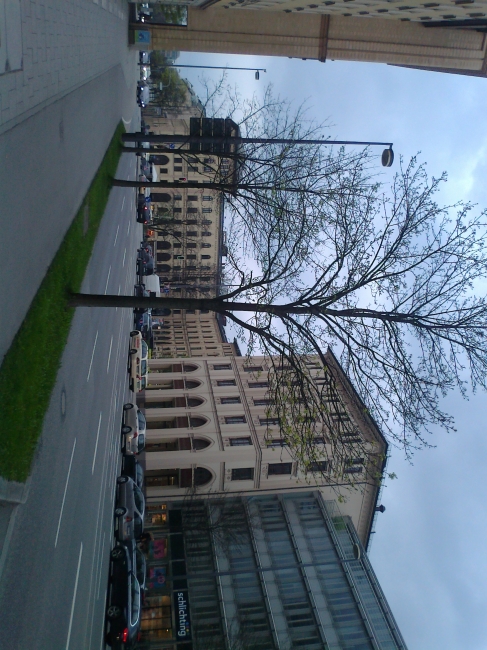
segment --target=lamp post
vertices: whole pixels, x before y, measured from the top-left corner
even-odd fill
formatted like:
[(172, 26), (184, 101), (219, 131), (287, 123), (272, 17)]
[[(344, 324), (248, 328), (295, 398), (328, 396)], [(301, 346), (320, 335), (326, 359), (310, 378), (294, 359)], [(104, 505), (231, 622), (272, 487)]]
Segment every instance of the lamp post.
[[(187, 64), (173, 64), (167, 65), (154, 66), (154, 69), (179, 68), (186, 68), (209, 69), (233, 70), (254, 71), (255, 73), (255, 79), (259, 80), (260, 76), (259, 72), (266, 72), (266, 69), (241, 67), (221, 66), (194, 65)], [(139, 63), (139, 66), (145, 66), (149, 64), (147, 64)]]

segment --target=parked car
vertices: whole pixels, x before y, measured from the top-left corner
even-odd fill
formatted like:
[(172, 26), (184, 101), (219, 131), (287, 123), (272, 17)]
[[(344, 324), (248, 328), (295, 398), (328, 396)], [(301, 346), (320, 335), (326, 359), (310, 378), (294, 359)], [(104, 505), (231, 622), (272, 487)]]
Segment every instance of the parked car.
[(146, 107), (150, 100), (150, 92), (149, 85), (144, 81), (139, 81), (137, 87), (137, 101), (140, 107), (142, 108)]
[[(146, 287), (145, 283), (143, 284), (138, 284), (134, 285), (134, 297), (150, 297), (150, 291)], [(147, 311), (147, 309), (141, 308), (134, 308), (134, 315), (143, 313)], [(157, 276), (150, 276), (145, 276), (148, 278), (158, 277)]]
[(150, 202), (145, 201), (145, 198), (142, 194), (142, 200), (139, 201), (137, 207), (137, 222), (145, 224), (149, 224), (151, 221), (152, 215), (150, 206)]
[(145, 448), (146, 424), (146, 420), (144, 415), (138, 407), (131, 403), (126, 403), (123, 408), (122, 439), (122, 450), (125, 455), (137, 455)]
[(128, 546), (119, 544), (113, 548), (110, 554), (111, 560), (110, 582), (106, 613), (110, 625), (105, 640), (108, 645), (115, 649), (126, 649), (136, 647), (139, 636), (143, 590), (137, 577), (141, 570), (137, 571), (138, 561), (142, 554), (136, 554), (132, 547), (136, 547), (134, 543)]
[(147, 342), (151, 335), (152, 331), (152, 318), (151, 311), (152, 310), (148, 309), (142, 312), (135, 313), (134, 309), (134, 327), (140, 331), (141, 331), (143, 339)]
[(139, 463), (134, 455), (126, 455), (123, 457), (122, 470), (123, 474), (128, 476), (134, 480), (138, 487), (142, 489), (144, 481), (144, 471), (142, 465)]
[(148, 365), (148, 348), (147, 344), (142, 338), (141, 331), (133, 330), (131, 334), (129, 353), (128, 370), (130, 379), (129, 380), (130, 389), (134, 392), (138, 392), (145, 389), (147, 383)]
[(151, 248), (143, 247), (145, 248), (139, 248), (137, 252), (138, 253), (137, 260), (137, 275), (142, 276), (152, 275), (154, 272), (154, 260)]
[(144, 51), (140, 51), (139, 54), (139, 63), (144, 64), (148, 64), (150, 61), (150, 55), (148, 52)]
[(133, 479), (126, 475), (122, 475), (117, 478), (117, 492), (115, 508), (115, 536), (118, 541), (130, 541), (138, 538), (142, 535), (144, 528), (145, 499), (142, 492)]

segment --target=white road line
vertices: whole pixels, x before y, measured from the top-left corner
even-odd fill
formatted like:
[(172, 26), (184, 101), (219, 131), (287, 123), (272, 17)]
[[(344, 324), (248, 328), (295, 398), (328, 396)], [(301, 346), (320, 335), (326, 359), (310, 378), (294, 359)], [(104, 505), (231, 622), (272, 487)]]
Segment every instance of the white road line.
[(69, 650), (70, 639), (72, 628), (73, 619), (76, 600), (77, 591), (80, 569), (83, 550), (83, 543), (81, 542), (79, 557), (77, 570), (75, 582), (73, 598), (70, 617), (67, 640), (66, 645), (66, 650)]
[(60, 513), (57, 530), (55, 541), (55, 547), (57, 547), (58, 538), (60, 530), (61, 521), (66, 497), (67, 491), (70, 475), (76, 444), (76, 438), (75, 438), (69, 465), (66, 482)]
[(124, 195), (122, 202), (121, 208), (123, 211), (125, 201), (125, 197)]
[(125, 247), (124, 251), (123, 262), (123, 268), (125, 264), (126, 252), (127, 249)]
[(109, 351), (107, 366), (107, 374), (109, 370), (111, 356), (113, 340), (113, 336), (112, 335), (111, 339)]
[(118, 295), (122, 294), (121, 293), (121, 285), (119, 285)]
[(87, 382), (88, 382), (90, 377), (93, 360), (97, 342), (98, 334), (98, 329), (95, 338), (95, 340), (92, 353), (89, 369), (89, 371), (87, 377)]
[(116, 236), (114, 241), (114, 245), (113, 246), (115, 247), (117, 241), (119, 230), (120, 223), (119, 225), (118, 223), (117, 227)]
[(127, 235), (129, 234), (131, 225), (131, 221), (129, 219), (127, 231)]
[(92, 466), (92, 474), (93, 476), (96, 459), (97, 451), (97, 450), (101, 425), (102, 417), (102, 412), (100, 412), (96, 440)]
[(107, 293), (108, 285), (111, 271), (111, 267), (110, 265), (109, 269), (106, 282), (105, 291), (104, 290), (105, 296)]

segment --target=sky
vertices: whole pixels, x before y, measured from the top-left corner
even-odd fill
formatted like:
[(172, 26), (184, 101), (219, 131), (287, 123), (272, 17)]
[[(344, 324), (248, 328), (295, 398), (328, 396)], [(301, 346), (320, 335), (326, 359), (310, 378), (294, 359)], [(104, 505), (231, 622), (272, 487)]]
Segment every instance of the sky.
[[(417, 452), (411, 465), (399, 449), (392, 448), (387, 470), (399, 476), (385, 487), (381, 498), (386, 511), (378, 516), (369, 557), (410, 650), (487, 650), (487, 563), (484, 545), (487, 538), (487, 500), (484, 495), (487, 474), (486, 395), (482, 393), (464, 401), (455, 393), (446, 400), (443, 407), (456, 417), (457, 432), (449, 435), (439, 431), (429, 441), (437, 447)], [(376, 64), (302, 61), (294, 59), (182, 53), (179, 64), (220, 65), (266, 68), (257, 82), (252, 72), (229, 71), (229, 80), (238, 85), (243, 95), (262, 91), (263, 84), (271, 82), (282, 97), (300, 102), (307, 98), (311, 115), (318, 121), (328, 120), (331, 125), (330, 135), (337, 139), (393, 142), (396, 155), (406, 159), (420, 152), (419, 160), (427, 162), (429, 174), (437, 176), (447, 170), (450, 179), (439, 197), (443, 203), (452, 203), (460, 199), (469, 200), (487, 209), (487, 79), (427, 72)], [(192, 82), (198, 93), (201, 71), (184, 70), (180, 73)], [(384, 171), (383, 179), (392, 178), (394, 168)]]

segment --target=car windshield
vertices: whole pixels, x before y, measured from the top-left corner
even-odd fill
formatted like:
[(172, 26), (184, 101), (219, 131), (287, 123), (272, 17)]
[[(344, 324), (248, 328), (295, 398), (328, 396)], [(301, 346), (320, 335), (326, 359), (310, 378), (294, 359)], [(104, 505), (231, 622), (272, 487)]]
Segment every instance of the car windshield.
[(147, 384), (147, 378), (145, 377), (143, 377), (140, 382), (141, 386), (140, 390), (144, 390), (146, 388)]
[(137, 464), (136, 469), (136, 481), (140, 488), (141, 484), (142, 485), (144, 477), (144, 471), (141, 465)]
[(137, 508), (140, 512), (143, 512), (144, 508), (144, 498), (142, 493), (139, 488), (135, 485), (134, 486), (134, 498), (135, 504)]
[(137, 622), (139, 617), (140, 605), (140, 586), (137, 580), (132, 573), (131, 579), (131, 583), (130, 587), (131, 591), (132, 606), (131, 617), (131, 625), (134, 626)]
[(141, 549), (136, 549), (136, 572), (137, 578), (140, 584), (143, 585), (145, 581), (146, 567), (146, 562), (144, 556), (140, 550)]
[(138, 423), (139, 429), (146, 429), (146, 420), (144, 415), (139, 409), (137, 413)]
[(141, 350), (143, 358), (148, 356), (148, 348), (147, 344), (143, 341), (142, 342), (142, 348)]
[(143, 434), (139, 434), (137, 440), (138, 448), (138, 452), (141, 452), (145, 447), (145, 435)]

